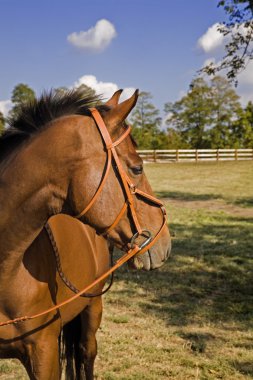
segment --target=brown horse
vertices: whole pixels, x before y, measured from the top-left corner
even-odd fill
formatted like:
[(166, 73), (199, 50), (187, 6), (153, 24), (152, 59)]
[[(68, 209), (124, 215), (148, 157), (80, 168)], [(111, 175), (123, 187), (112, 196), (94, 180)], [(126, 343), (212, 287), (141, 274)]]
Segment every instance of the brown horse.
[[(135, 258), (134, 264), (148, 270), (161, 266), (170, 252), (170, 240), (168, 230), (164, 228), (160, 231), (164, 216), (151, 197), (142, 197), (143, 192), (151, 194), (151, 190), (143, 171), (142, 162), (135, 149), (134, 143), (129, 134), (124, 140), (120, 137), (126, 130), (125, 119), (136, 103), (138, 96), (137, 92), (129, 99), (122, 103), (97, 107), (110, 135), (117, 143), (117, 147), (107, 144), (89, 109), (99, 99), (86, 97), (76, 91), (63, 94), (50, 94), (21, 109), (20, 113), (12, 123), (11, 127), (0, 139), (0, 205), (1, 209), (0, 230), (0, 261), (1, 265), (0, 280), (0, 320), (5, 321), (24, 314), (32, 314), (47, 308), (65, 298), (70, 290), (64, 289), (56, 280), (55, 265), (49, 252), (52, 247), (46, 246), (43, 227), (51, 216), (63, 213), (71, 215), (79, 214), (87, 206), (99, 187), (104, 176), (110, 149), (118, 151), (111, 168), (106, 174), (106, 181), (96, 201), (80, 219), (100, 233), (105, 232), (108, 239), (121, 248), (127, 250), (141, 238), (140, 225), (155, 236), (159, 230), (160, 237), (146, 253)], [(31, 379), (59, 379), (58, 350), (58, 337), (62, 326), (74, 318), (87, 306), (80, 318), (83, 323), (90, 324), (89, 329), (83, 327), (79, 353), (84, 358), (91, 358), (88, 365), (92, 366), (95, 349), (94, 334), (89, 334), (90, 328), (96, 330), (100, 322), (101, 305), (90, 307), (99, 311), (97, 317), (89, 318), (89, 302), (93, 305), (101, 303), (100, 297), (89, 300), (77, 299), (71, 306), (62, 308), (38, 319), (0, 328), (0, 357), (18, 357), (24, 364)], [(83, 268), (79, 267), (77, 286), (91, 280), (98, 275), (99, 266), (90, 264), (88, 273), (83, 275)], [(131, 192), (137, 196), (130, 202), (126, 185), (122, 186), (121, 166), (131, 180)], [(89, 262), (95, 262), (95, 231), (93, 241), (85, 252), (94, 252), (81, 256), (86, 264), (84, 257), (89, 257)], [(92, 370), (88, 371), (86, 366), (86, 373), (89, 379), (93, 379)], [(73, 264), (73, 255), (68, 254), (65, 259)], [(128, 210), (124, 207), (126, 194)], [(77, 378), (81, 379), (83, 375), (77, 374)], [(119, 98), (119, 91), (114, 98)], [(107, 252), (105, 244), (103, 250)]]

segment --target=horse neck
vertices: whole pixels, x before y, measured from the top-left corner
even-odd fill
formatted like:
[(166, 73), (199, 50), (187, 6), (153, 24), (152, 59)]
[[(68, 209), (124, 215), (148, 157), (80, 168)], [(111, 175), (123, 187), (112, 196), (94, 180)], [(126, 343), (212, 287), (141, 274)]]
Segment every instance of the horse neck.
[[(4, 263), (12, 261), (16, 266), (18, 259), (22, 260), (23, 254), (41, 230), (50, 216), (60, 212), (66, 199), (69, 185), (71, 168), (73, 169), (73, 160), (77, 157), (74, 157), (70, 150), (67, 151), (59, 145), (64, 144), (64, 138), (59, 139), (59, 135), (52, 126), (34, 137), (26, 145), (21, 147), (14, 157), (10, 158), (8, 164), (1, 173), (1, 164), (0, 168), (1, 177), (0, 186), (0, 265)], [(66, 146), (73, 148), (71, 141), (71, 134), (68, 134)], [(0, 268), (4, 268), (3, 264)]]

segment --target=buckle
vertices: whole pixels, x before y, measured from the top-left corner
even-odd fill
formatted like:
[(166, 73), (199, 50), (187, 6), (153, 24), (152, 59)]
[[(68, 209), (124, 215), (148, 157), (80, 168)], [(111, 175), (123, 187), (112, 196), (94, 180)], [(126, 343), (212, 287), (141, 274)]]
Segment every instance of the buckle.
[[(138, 232), (134, 234), (132, 238), (131, 237), (130, 248), (132, 249), (134, 248), (136, 239), (141, 236), (145, 237), (147, 239), (139, 246), (140, 250), (147, 246), (151, 241), (152, 239), (152, 235), (150, 231), (148, 230), (142, 230), (142, 232)], [(147, 235), (149, 236), (146, 236)]]
[(130, 183), (129, 186), (131, 194), (135, 194), (136, 192), (136, 186), (134, 184)]

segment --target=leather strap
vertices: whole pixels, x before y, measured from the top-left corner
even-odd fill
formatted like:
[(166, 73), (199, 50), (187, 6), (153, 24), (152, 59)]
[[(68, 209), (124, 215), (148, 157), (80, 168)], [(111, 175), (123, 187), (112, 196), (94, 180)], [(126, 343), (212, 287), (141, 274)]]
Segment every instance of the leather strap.
[(111, 166), (112, 155), (110, 150), (109, 149), (107, 157), (106, 170), (103, 178), (96, 192), (88, 205), (83, 209), (81, 213), (75, 216), (75, 218), (80, 219), (84, 214), (88, 212), (88, 211), (92, 206), (95, 202), (102, 191), (103, 188), (107, 178), (108, 177)]

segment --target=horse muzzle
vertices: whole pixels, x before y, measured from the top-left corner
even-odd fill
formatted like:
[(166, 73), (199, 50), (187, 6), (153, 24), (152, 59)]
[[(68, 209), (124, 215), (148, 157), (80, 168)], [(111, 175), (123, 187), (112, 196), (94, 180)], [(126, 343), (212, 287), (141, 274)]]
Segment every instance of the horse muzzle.
[(169, 246), (162, 258), (160, 256), (156, 249), (151, 248), (146, 252), (142, 254), (134, 256), (129, 262), (129, 267), (133, 269), (149, 271), (160, 268), (164, 265), (170, 254), (171, 249), (171, 245), (169, 242)]

